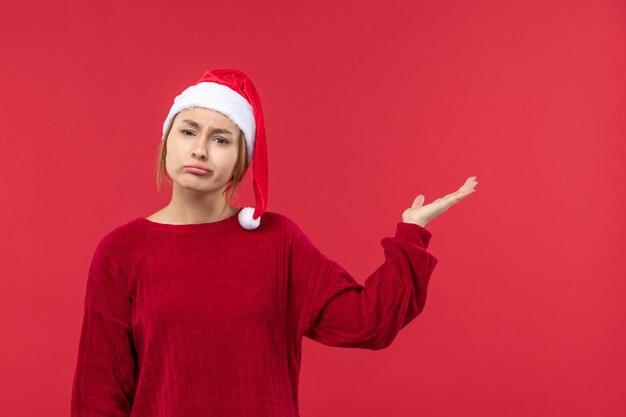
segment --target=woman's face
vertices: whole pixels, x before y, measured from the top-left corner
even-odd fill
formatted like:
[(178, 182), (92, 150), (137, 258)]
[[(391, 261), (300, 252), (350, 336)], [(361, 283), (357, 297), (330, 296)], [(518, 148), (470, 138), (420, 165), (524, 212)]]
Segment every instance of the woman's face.
[[(174, 119), (167, 139), (165, 167), (174, 184), (186, 189), (204, 192), (222, 191), (231, 178), (233, 174), (238, 152), (238, 140), (240, 131), (229, 118), (218, 112), (203, 108), (191, 108), (178, 113)], [(198, 165), (210, 171), (209, 172), (190, 169), (188, 165)]]

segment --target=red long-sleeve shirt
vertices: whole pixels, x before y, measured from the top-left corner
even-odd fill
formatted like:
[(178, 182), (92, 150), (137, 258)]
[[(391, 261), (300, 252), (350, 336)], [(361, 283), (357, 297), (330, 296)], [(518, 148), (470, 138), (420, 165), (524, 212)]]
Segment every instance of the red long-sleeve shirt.
[(399, 222), (394, 236), (381, 239), (386, 260), (361, 285), (341, 266), (321, 253), (297, 225), (285, 215), (265, 211), (260, 228), (250, 231), (241, 229), (236, 215), (213, 223), (175, 225), (157, 223), (141, 217), (116, 228), (103, 237), (97, 246), (89, 269), (77, 361), (72, 390), (71, 413), (72, 417), (198, 417), (203, 416), (246, 417), (298, 417), (298, 386), (302, 337), (307, 337), (329, 346), (380, 349), (387, 347), (401, 329), (418, 315), (424, 307), (429, 279), (438, 259), (425, 250), (432, 234), (418, 224)]

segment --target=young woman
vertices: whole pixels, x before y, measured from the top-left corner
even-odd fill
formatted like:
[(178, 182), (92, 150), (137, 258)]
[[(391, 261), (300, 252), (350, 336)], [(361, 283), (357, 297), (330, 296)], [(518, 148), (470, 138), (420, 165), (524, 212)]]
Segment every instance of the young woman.
[[(301, 343), (304, 336), (329, 346), (375, 349), (388, 347), (398, 333), (424, 309), (429, 279), (438, 260), (426, 250), (432, 234), (424, 228), (428, 222), (474, 191), (475, 177), (470, 177), (460, 189), (425, 206), (422, 194), (404, 212), (393, 237), (382, 238), (385, 260), (361, 285), (341, 266), (321, 253), (294, 222), (280, 213), (264, 211), (267, 199), (267, 159), (262, 110), (256, 88), (242, 71), (217, 69), (207, 71), (201, 79), (177, 96), (164, 124), (157, 174), (158, 187), (164, 174), (173, 185), (170, 204), (148, 217), (139, 217), (111, 231), (101, 239), (94, 253), (88, 275), (77, 363), (74, 377), (71, 408), (73, 417), (102, 416), (164, 417), (203, 416), (298, 417), (298, 381), (301, 359)], [(237, 208), (229, 204), (236, 188), (252, 163), (256, 207)]]

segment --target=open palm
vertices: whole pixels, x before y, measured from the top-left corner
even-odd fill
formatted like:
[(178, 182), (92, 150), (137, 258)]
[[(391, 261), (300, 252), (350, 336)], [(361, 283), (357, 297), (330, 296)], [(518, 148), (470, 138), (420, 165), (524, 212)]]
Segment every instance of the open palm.
[(464, 184), (456, 191), (437, 199), (429, 204), (423, 205), (424, 199), (424, 195), (421, 194), (416, 197), (411, 207), (405, 210), (402, 215), (403, 222), (414, 223), (424, 227), (433, 219), (444, 212), (449, 208), (457, 203), (468, 195), (476, 191), (474, 188), (478, 183), (476, 180), (476, 175), (468, 178)]

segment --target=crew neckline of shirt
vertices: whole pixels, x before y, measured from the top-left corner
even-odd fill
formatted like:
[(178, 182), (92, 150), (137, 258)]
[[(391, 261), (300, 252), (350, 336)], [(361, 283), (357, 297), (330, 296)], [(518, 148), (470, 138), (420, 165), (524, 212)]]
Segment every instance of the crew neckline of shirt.
[(135, 220), (153, 229), (175, 231), (202, 231), (235, 224), (239, 224), (238, 215), (241, 210), (241, 207), (235, 214), (227, 218), (220, 220), (211, 222), (201, 223), (177, 224), (161, 223), (150, 220), (145, 217), (139, 217)]

